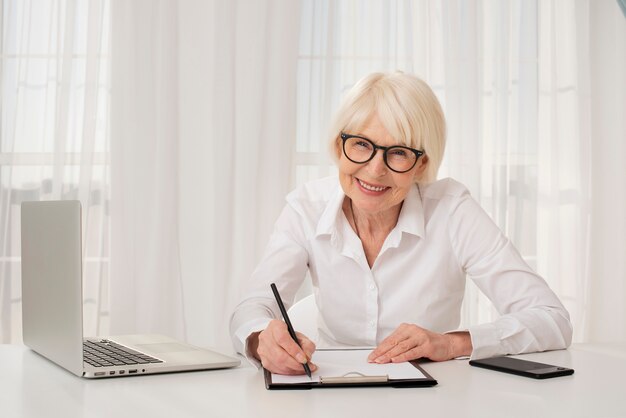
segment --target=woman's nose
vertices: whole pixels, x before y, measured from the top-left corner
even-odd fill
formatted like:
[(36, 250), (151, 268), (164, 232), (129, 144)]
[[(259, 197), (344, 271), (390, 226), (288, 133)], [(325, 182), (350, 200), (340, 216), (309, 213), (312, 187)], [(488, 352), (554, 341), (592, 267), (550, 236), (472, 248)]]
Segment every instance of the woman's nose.
[(375, 154), (373, 158), (367, 164), (370, 171), (374, 176), (381, 177), (387, 173), (388, 169), (384, 161), (384, 151), (380, 149), (377, 149)]

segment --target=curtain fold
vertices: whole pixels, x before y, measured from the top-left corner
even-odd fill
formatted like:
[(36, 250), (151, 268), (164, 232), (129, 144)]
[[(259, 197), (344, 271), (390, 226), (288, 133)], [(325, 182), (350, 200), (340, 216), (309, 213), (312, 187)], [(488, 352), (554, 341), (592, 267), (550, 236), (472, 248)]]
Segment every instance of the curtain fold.
[(190, 340), (232, 351), (227, 325), (230, 313), (239, 297), (240, 291), (260, 258), (274, 222), (284, 204), (284, 197), (289, 190), (295, 137), (295, 93), (299, 15), (298, 2), (275, 1), (187, 2), (181, 5), (181, 19), (186, 20), (182, 31), (180, 60), (185, 76), (181, 78), (181, 160), (186, 162), (181, 168), (181, 251), (187, 318)]
[(113, 334), (140, 333), (161, 333), (186, 339), (179, 254), (179, 215), (177, 202), (179, 198), (179, 167), (178, 30), (178, 3), (169, 1), (136, 0), (131, 2), (112, 2), (112, 17), (111, 176), (111, 275), (110, 296), (111, 316), (110, 329)]
[(589, 88), (584, 96), (584, 105), (591, 114), (591, 124), (580, 127), (587, 131), (592, 139), (581, 158), (590, 159), (592, 167), (586, 180), (591, 194), (587, 251), (580, 254), (587, 259), (588, 279), (586, 283), (576, 283), (580, 288), (579, 296), (584, 302), (581, 315), (585, 342), (626, 341), (626, 134), (626, 78), (626, 16), (622, 14), (617, 2), (609, 0), (589, 2), (586, 16), (577, 18), (587, 18), (589, 27), (588, 54), (590, 81)]
[(295, 113), (295, 67), (297, 60), (298, 4), (290, 1), (195, 1), (180, 2), (123, 1), (113, 5), (112, 104), (112, 242), (111, 327), (112, 332), (163, 332), (199, 344), (231, 350), (227, 327), (229, 314), (258, 259), (289, 188)]

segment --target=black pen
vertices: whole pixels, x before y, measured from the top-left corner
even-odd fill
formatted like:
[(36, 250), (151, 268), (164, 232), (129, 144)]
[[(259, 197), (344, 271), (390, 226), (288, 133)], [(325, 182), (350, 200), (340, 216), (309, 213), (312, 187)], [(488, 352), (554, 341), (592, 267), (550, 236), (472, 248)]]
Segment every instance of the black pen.
[[(282, 315), (284, 320), (287, 325), (288, 331), (293, 340), (301, 347), (296, 335), (294, 329), (288, 316), (285, 308), (279, 293), (275, 284), (273, 282), (270, 286), (277, 302)], [(311, 371), (309, 367), (308, 363), (304, 363), (303, 366), (306, 373), (309, 378), (311, 378)]]

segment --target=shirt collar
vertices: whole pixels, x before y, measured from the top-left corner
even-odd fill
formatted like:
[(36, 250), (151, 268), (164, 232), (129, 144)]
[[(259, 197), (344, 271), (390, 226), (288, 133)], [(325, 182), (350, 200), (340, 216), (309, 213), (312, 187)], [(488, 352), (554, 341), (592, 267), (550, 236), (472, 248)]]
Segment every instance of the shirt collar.
[(345, 195), (339, 183), (336, 186), (336, 191), (332, 198), (329, 200), (327, 205), (318, 222), (316, 232), (316, 236), (328, 234), (332, 235), (337, 231), (337, 227), (339, 224), (339, 217), (341, 214), (342, 206), (345, 196)]
[(399, 217), (398, 222), (395, 228), (399, 233), (406, 232), (406, 233), (422, 237), (424, 236), (424, 213), (419, 185), (415, 184), (409, 191), (404, 201)]
[[(422, 237), (424, 236), (424, 215), (421, 196), (417, 183), (409, 191), (404, 201), (399, 217), (397, 225), (391, 233), (392, 240), (398, 242), (403, 232)], [(337, 184), (337, 189), (335, 194), (329, 201), (317, 225), (316, 232), (316, 236), (328, 234), (333, 235), (337, 232), (339, 222), (339, 218), (342, 214), (342, 206), (345, 196), (340, 184)]]

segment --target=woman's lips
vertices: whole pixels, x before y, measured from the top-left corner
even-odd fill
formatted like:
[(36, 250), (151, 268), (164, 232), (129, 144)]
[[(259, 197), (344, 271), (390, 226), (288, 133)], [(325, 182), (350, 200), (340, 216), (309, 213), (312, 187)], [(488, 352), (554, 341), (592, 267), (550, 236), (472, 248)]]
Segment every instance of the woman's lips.
[(362, 191), (363, 191), (369, 194), (379, 195), (384, 193), (384, 192), (391, 187), (387, 187), (389, 186), (376, 185), (369, 183), (365, 182), (361, 179), (355, 178), (357, 183)]

